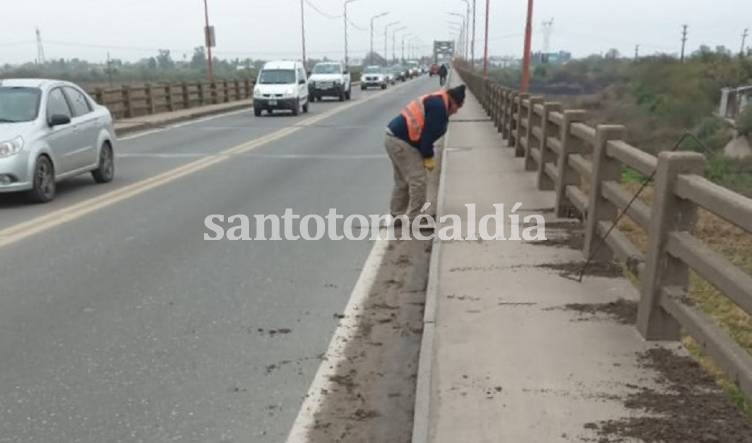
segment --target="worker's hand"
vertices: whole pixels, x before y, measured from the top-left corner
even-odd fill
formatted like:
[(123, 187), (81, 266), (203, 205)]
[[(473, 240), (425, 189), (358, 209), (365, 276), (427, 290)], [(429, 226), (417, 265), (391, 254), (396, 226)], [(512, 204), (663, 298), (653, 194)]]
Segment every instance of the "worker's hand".
[(424, 158), (423, 161), (424, 168), (429, 172), (433, 171), (435, 167), (435, 163), (433, 157), (429, 158)]

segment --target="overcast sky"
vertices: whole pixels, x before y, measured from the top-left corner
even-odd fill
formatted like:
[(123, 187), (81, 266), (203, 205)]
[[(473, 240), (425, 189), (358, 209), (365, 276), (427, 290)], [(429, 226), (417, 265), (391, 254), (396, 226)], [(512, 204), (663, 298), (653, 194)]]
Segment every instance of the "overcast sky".
[[(40, 27), (46, 58), (81, 58), (93, 61), (105, 60), (108, 49), (113, 58), (132, 60), (154, 55), (159, 48), (170, 49), (175, 59), (189, 58), (193, 48), (203, 43), (203, 0), (2, 0), (4, 21), (0, 31), (0, 63), (33, 61), (36, 56), (35, 28)], [(631, 56), (637, 43), (641, 45), (640, 54), (660, 52), (679, 53), (682, 24), (689, 24), (688, 53), (701, 45), (724, 45), (738, 52), (743, 30), (752, 26), (752, 0), (535, 0), (533, 49), (538, 51), (543, 43), (541, 22), (553, 18), (551, 50), (568, 50), (579, 56), (604, 52), (613, 47)], [(216, 27), (218, 56), (232, 58), (301, 58), (300, 0), (209, 0), (210, 21)], [(376, 21), (375, 49), (383, 53), (385, 24), (398, 20), (403, 25), (423, 42), (425, 54), (430, 52), (430, 42), (436, 39), (451, 39), (448, 22), (456, 19), (448, 15), (448, 11), (465, 13), (463, 0), (357, 0), (348, 6), (350, 20), (361, 29), (350, 26), (350, 57), (362, 57), (369, 48), (369, 21), (371, 16), (388, 10), (389, 15)], [(343, 0), (304, 0), (308, 57), (343, 58)], [(521, 55), (526, 0), (491, 0), (491, 12), (489, 46), (491, 55)], [(477, 0), (476, 55), (482, 54), (485, 0)], [(328, 18), (317, 12), (310, 5), (335, 18)], [(391, 52), (391, 31), (388, 44)]]

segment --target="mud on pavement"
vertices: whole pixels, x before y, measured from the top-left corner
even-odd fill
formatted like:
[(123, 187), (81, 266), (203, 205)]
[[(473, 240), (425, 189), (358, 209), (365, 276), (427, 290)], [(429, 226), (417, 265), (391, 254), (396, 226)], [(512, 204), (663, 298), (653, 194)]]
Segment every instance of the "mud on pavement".
[(415, 387), (421, 337), (426, 285), (431, 242), (417, 240), (401, 241), (397, 240), (390, 243), (375, 281), (367, 300), (359, 308), (357, 332), (344, 349), (345, 357), (329, 378), (330, 386), (321, 396), (322, 400), (314, 416), (314, 424), (308, 435), (310, 442), (321, 443), (344, 442), (387, 442), (392, 443), (409, 442), (411, 437)]

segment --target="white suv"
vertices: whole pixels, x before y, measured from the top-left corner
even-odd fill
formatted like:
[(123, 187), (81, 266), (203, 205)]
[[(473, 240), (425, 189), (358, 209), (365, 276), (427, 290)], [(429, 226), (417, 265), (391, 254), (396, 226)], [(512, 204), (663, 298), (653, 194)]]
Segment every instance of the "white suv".
[(266, 63), (260, 72), (254, 87), (253, 100), (254, 116), (260, 116), (263, 109), (270, 114), (275, 110), (291, 110), (294, 116), (302, 112), (308, 112), (308, 87), (306, 73), (301, 62), (295, 61), (272, 61)]
[(361, 78), (361, 89), (364, 90), (370, 87), (379, 87), (385, 90), (388, 86), (388, 79), (384, 68), (380, 66), (374, 65), (372, 66), (367, 66), (363, 71)]
[(342, 63), (334, 62), (322, 62), (315, 65), (309, 78), (309, 94), (312, 101), (320, 100), (324, 97), (328, 96), (337, 98), (342, 101), (351, 99), (351, 77), (349, 73)]

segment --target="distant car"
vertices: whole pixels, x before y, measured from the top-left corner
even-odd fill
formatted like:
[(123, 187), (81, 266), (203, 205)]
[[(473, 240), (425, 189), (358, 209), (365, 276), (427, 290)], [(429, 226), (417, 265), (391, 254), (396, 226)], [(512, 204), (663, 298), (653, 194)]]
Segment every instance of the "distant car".
[(397, 64), (389, 68), (395, 80), (395, 82), (398, 81), (405, 81), (406, 79), (406, 74), (405, 70), (401, 65)]
[(439, 75), (438, 74), (439, 68), (440, 68), (438, 64), (435, 63), (431, 65), (429, 72), (429, 76)]
[(420, 74), (420, 67), (418, 62), (416, 61), (408, 61), (407, 63), (408, 73), (408, 77), (410, 78), (414, 78), (419, 76)]
[(98, 104), (78, 86), (64, 81), (29, 79), (0, 80), (0, 193), (27, 191), (33, 201), (42, 203), (52, 201), (56, 194), (56, 183), (64, 179), (90, 172), (97, 183), (105, 183), (113, 180), (115, 171), (114, 150), (116, 139), (111, 115), (107, 108)]
[(387, 89), (388, 85), (387, 76), (383, 67), (374, 65), (364, 68), (361, 78), (361, 90), (365, 90), (370, 87), (379, 87), (382, 89)]
[(293, 115), (297, 115), (301, 112), (308, 112), (309, 102), (308, 84), (306, 74), (302, 63), (298, 61), (281, 60), (267, 62), (259, 73), (253, 92), (253, 106), (255, 116), (260, 116), (262, 111), (266, 110), (268, 114), (272, 114), (274, 110), (291, 110)]
[(309, 92), (311, 101), (321, 100), (324, 97), (335, 97), (342, 101), (351, 99), (351, 75), (342, 63), (336, 62), (322, 62), (315, 65), (309, 78)]

